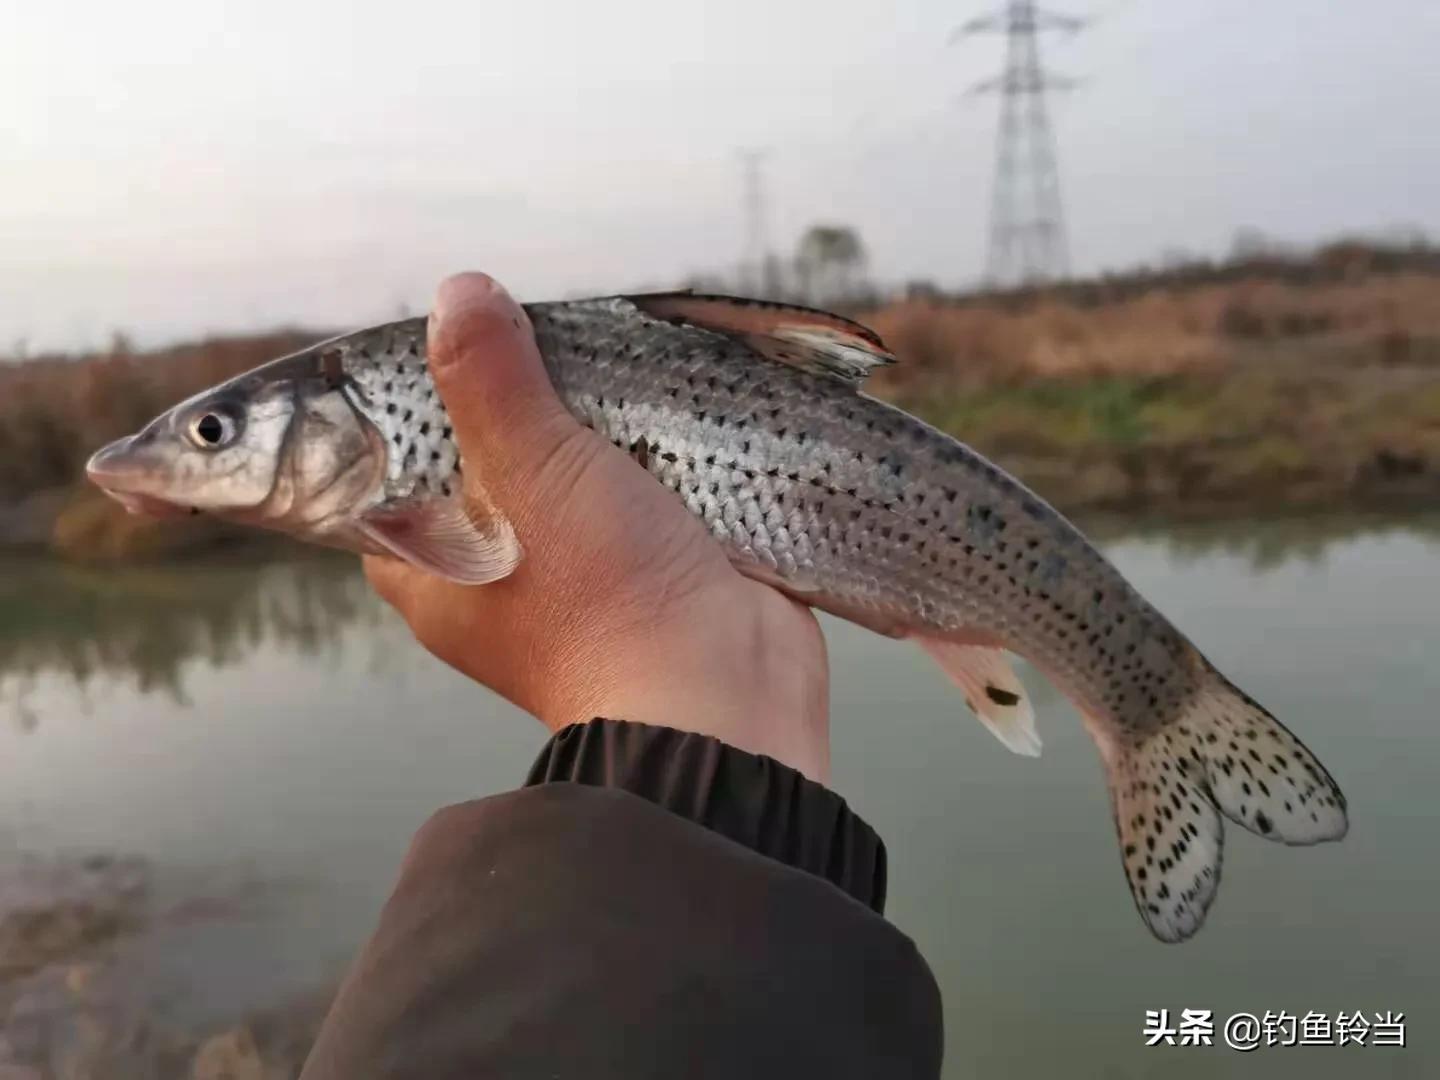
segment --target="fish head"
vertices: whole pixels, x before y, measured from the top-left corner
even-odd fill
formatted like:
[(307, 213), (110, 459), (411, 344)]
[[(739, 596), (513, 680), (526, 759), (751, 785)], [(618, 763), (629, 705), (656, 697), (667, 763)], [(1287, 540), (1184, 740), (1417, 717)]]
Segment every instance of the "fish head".
[(386, 460), (383, 440), (355, 403), (344, 380), (334, 374), (334, 355), (318, 347), (274, 362), (194, 396), (158, 416), (137, 433), (107, 445), (93, 455), (85, 467), (89, 480), (132, 512), (164, 516), (202, 512), (238, 522), (289, 532), (310, 540), (335, 541), (355, 512), (374, 499), (383, 484)]

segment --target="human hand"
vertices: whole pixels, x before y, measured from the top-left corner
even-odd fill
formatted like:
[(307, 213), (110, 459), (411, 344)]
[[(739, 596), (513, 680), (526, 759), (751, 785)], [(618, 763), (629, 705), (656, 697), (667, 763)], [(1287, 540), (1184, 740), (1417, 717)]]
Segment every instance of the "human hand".
[(422, 644), (441, 659), (537, 716), (551, 730), (602, 716), (695, 731), (780, 761), (821, 782), (829, 777), (828, 670), (824, 638), (809, 608), (738, 573), (699, 522), (640, 465), (573, 418), (554, 393), (523, 309), (491, 277), (464, 273), (442, 283), (429, 327), (429, 364), (463, 454), (466, 495), (500, 509), (514, 526), (524, 556), (510, 577), (482, 586), (458, 586), (381, 555), (366, 557), (366, 573), (379, 594), (398, 609)]

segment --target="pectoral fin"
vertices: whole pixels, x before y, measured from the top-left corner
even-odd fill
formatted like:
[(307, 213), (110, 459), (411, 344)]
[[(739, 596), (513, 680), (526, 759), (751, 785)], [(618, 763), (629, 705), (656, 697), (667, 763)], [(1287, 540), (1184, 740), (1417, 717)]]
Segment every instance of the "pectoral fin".
[(457, 496), (440, 499), (422, 499), (374, 509), (362, 516), (356, 524), (360, 532), (390, 553), (426, 571), (460, 584), (475, 585), (497, 581), (509, 575), (520, 561), (521, 549), (510, 522), (497, 510), (480, 507)]

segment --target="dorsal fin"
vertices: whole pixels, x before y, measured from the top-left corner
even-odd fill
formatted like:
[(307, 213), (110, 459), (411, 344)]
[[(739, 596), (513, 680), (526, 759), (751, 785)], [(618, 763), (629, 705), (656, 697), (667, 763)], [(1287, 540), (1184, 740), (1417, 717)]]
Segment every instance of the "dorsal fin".
[(691, 325), (739, 339), (766, 358), (815, 374), (831, 377), (856, 386), (875, 368), (895, 362), (877, 334), (860, 324), (830, 313), (788, 304), (724, 296), (675, 292), (629, 296), (624, 298), (651, 317), (683, 325)]

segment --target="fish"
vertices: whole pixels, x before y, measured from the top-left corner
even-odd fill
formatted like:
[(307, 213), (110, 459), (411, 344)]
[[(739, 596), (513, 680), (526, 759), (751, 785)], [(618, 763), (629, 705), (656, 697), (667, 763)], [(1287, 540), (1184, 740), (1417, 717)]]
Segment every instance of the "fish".
[[(1299, 846), (1340, 839), (1348, 829), (1347, 799), (1316, 756), (1266, 709), (1235, 686), (1060, 513), (1020, 482), (957, 439), (862, 391), (864, 378), (895, 359), (874, 331), (836, 314), (787, 304), (685, 291), (525, 304), (549, 379), (568, 412), (631, 457), (702, 522), (739, 572), (877, 633), (918, 643), (959, 687), (969, 707), (1011, 752), (1033, 756), (1042, 750), (1033, 707), (1010, 656), (1028, 660), (1075, 704), (1100, 753), (1128, 887), (1144, 924), (1163, 942), (1180, 942), (1197, 932), (1214, 900), (1221, 876), (1224, 818), (1268, 840)], [(510, 574), (524, 556), (502, 508), (474, 506), (460, 491), (464, 461), (426, 362), (426, 318), (384, 324), (328, 340), (250, 371), (176, 405), (137, 433), (97, 451), (86, 467), (92, 482), (133, 509), (204, 512), (353, 551), (388, 554), (459, 583), (482, 585)]]

